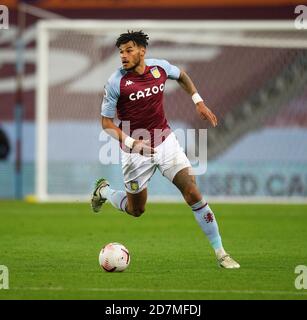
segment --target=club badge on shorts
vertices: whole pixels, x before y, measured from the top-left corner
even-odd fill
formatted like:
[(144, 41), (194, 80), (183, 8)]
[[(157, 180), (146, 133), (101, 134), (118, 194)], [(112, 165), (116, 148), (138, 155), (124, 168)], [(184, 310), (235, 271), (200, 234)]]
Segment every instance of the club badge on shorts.
[(157, 67), (153, 67), (155, 68), (150, 69), (151, 74), (152, 72), (153, 77), (157, 79), (160, 78), (161, 75), (159, 69)]
[(130, 183), (130, 187), (132, 191), (136, 191), (140, 188), (139, 187), (138, 181), (131, 181)]

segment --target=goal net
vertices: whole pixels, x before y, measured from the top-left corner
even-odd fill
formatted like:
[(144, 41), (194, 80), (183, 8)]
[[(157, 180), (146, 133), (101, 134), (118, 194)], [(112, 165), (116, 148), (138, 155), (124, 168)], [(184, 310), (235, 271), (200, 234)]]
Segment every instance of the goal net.
[[(166, 114), (172, 129), (176, 131), (193, 164), (197, 162), (197, 155), (207, 142), (207, 170), (196, 177), (205, 198), (229, 200), (260, 199), (303, 199), (307, 197), (307, 42), (306, 31), (295, 29), (293, 21), (213, 21), (105, 21), (51, 20), (38, 23), (37, 41), (38, 49), (36, 115), (36, 194), (39, 201), (56, 200), (87, 200), (97, 178), (104, 177), (111, 181), (113, 188), (124, 188), (120, 162), (115, 159), (119, 154), (118, 143), (106, 135), (100, 126), (100, 110), (104, 85), (109, 77), (120, 65), (118, 50), (115, 46), (115, 40), (120, 34), (128, 30), (143, 30), (150, 38), (146, 57), (165, 59), (187, 71), (207, 104), (216, 114), (220, 123), (215, 129), (199, 118), (190, 97), (182, 90), (176, 81), (169, 80), (166, 84), (164, 102)], [(181, 200), (176, 188), (157, 172), (151, 180), (149, 186), (151, 199), (166, 200)], [(200, 129), (206, 129), (207, 139), (200, 140)]]

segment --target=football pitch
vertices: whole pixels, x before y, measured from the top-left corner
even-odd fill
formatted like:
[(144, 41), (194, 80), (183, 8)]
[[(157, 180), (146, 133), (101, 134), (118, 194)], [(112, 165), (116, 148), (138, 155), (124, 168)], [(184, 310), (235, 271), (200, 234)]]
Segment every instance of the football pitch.
[[(107, 204), (103, 208), (103, 214), (92, 214), (89, 204), (80, 203), (58, 204), (36, 204), (14, 201), (0, 201), (0, 264), (9, 267), (9, 290), (0, 290), (0, 299), (190, 299), (196, 300), (205, 299), (307, 299), (307, 290), (297, 290), (294, 285), (297, 275), (294, 271), (297, 265), (307, 265), (307, 205), (289, 205), (215, 204), (211, 205), (218, 221), (225, 249), (242, 265), (240, 270), (227, 270), (219, 268), (208, 242), (195, 220), (192, 211), (184, 204), (148, 204), (146, 212), (138, 219), (122, 213)], [(101, 248), (109, 242), (121, 242), (130, 250), (131, 260), (129, 268), (124, 273), (105, 273), (98, 264), (98, 255)]]

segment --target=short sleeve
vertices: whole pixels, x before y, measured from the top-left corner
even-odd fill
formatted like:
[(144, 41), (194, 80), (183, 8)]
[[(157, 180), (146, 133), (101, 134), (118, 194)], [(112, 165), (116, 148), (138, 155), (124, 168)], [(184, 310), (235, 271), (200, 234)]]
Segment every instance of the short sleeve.
[(149, 65), (157, 65), (163, 68), (165, 71), (169, 79), (176, 80), (178, 80), (180, 76), (180, 70), (177, 66), (170, 64), (167, 60), (153, 59), (146, 59), (146, 63)]
[(176, 66), (169, 63), (168, 61), (164, 60), (165, 62), (165, 69), (167, 73), (169, 79), (178, 80), (180, 76), (180, 69)]
[(120, 81), (114, 81), (114, 78), (108, 81), (104, 88), (104, 95), (101, 107), (101, 115), (110, 118), (114, 118), (116, 114), (116, 107), (120, 92)]

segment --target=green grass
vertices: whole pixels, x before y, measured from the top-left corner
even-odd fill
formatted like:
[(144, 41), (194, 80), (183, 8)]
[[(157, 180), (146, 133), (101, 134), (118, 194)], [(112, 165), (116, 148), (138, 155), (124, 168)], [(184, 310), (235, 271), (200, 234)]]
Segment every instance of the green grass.
[[(307, 299), (307, 291), (296, 290), (294, 286), (295, 275), (294, 270), (297, 265), (307, 264), (307, 206), (299, 205), (229, 205), (223, 204), (210, 205), (217, 217), (225, 248), (241, 263), (241, 270), (225, 270), (217, 267), (214, 254), (188, 207), (183, 204), (148, 204), (146, 213), (139, 218), (134, 218), (105, 205), (103, 214), (97, 215), (91, 213), (89, 205), (76, 203), (66, 204), (32, 204), (21, 202), (1, 201), (0, 206), (0, 265), (6, 265), (9, 269), (10, 290), (0, 290), (0, 299)], [(109, 242), (121, 242), (129, 249), (131, 256), (131, 264), (124, 273), (107, 273), (101, 270), (97, 260), (100, 248)]]

